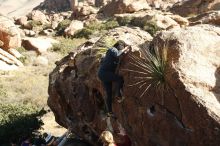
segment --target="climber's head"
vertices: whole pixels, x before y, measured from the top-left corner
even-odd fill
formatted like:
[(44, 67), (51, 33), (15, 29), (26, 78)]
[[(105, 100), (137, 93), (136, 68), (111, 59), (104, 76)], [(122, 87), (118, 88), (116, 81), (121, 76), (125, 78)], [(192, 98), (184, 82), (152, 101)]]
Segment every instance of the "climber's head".
[(128, 46), (124, 41), (120, 40), (116, 42), (113, 47), (114, 47), (118, 50), (122, 50), (123, 49), (127, 46)]
[(114, 143), (114, 141), (112, 133), (109, 131), (103, 131), (100, 136), (100, 140), (101, 139), (103, 143), (105, 143), (109, 144)]

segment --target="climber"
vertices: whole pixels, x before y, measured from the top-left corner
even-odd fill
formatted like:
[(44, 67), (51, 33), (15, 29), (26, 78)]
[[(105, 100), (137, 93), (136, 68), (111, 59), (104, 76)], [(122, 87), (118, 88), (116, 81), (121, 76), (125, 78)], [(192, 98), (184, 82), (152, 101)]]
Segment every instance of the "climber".
[(119, 126), (119, 130), (120, 132), (116, 134), (118, 135), (120, 139), (120, 143), (116, 143), (114, 140), (112, 133), (109, 131), (103, 131), (100, 136), (101, 141), (102, 139), (103, 146), (131, 146), (131, 141), (129, 137), (126, 133), (123, 127), (121, 126)]
[(107, 110), (107, 116), (111, 117), (115, 117), (112, 111), (112, 82), (116, 82), (117, 84), (116, 95), (117, 93), (118, 102), (121, 102), (124, 98), (122, 95), (123, 79), (120, 75), (116, 74), (116, 69), (119, 63), (119, 57), (123, 54), (128, 52), (130, 48), (124, 41), (120, 40), (116, 43), (115, 43), (113, 47), (108, 49), (106, 53), (105, 57), (101, 64), (98, 72), (98, 76), (101, 81), (102, 81), (104, 88), (106, 92), (107, 97), (105, 98), (105, 102)]

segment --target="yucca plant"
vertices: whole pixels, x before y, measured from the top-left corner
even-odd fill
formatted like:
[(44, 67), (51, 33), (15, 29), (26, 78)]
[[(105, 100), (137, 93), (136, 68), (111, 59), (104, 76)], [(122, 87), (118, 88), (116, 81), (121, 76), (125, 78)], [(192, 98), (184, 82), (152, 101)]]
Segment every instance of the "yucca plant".
[(160, 49), (159, 49), (156, 44), (155, 46), (150, 48), (150, 49), (147, 48), (141, 49), (141, 57), (138, 57), (134, 55), (130, 54), (129, 55), (132, 61), (128, 63), (137, 68), (137, 70), (127, 69), (122, 69), (128, 71), (135, 73), (134, 79), (135, 81), (136, 82), (127, 86), (137, 86), (142, 91), (140, 97), (144, 96), (150, 87), (154, 87), (158, 92), (162, 94), (162, 98), (163, 96), (164, 90), (167, 88), (166, 79), (165, 77), (167, 65), (167, 43), (164, 43), (164, 46)]

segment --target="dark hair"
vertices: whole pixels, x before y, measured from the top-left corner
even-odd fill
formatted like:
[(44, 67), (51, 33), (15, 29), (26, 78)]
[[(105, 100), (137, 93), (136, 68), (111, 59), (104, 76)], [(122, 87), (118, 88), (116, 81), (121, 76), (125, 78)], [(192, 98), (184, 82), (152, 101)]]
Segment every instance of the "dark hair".
[(127, 45), (124, 41), (120, 40), (116, 43), (115, 43), (113, 47), (114, 47), (118, 50), (120, 50), (124, 49)]

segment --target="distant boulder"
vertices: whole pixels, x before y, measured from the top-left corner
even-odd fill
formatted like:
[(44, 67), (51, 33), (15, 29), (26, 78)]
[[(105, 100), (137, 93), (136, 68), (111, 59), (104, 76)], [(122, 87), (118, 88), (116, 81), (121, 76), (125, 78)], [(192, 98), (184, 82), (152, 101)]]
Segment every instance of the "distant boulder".
[(110, 2), (106, 5), (100, 9), (100, 12), (104, 14), (106, 16), (113, 16), (114, 14), (131, 13), (142, 10), (146, 9), (150, 9), (150, 8), (147, 2), (145, 1), (147, 0), (120, 0), (116, 1), (112, 1)]
[(219, 10), (220, 8), (220, 0), (183, 0), (179, 2), (174, 5), (173, 6), (170, 10), (175, 14), (178, 14), (185, 17), (187, 16), (200, 14), (211, 10)]
[(14, 25), (13, 21), (5, 16), (0, 16), (0, 40), (4, 43), (2, 47), (4, 50), (8, 50), (10, 48), (16, 48), (21, 46), (21, 38), (19, 30), (15, 24)]

